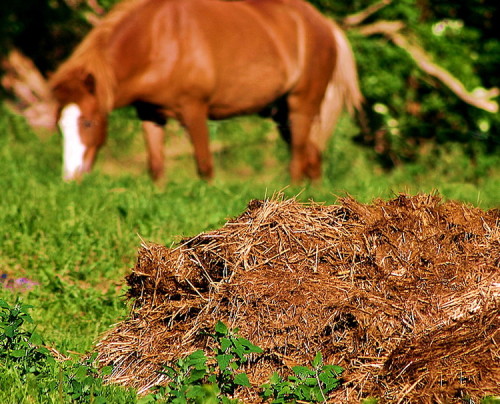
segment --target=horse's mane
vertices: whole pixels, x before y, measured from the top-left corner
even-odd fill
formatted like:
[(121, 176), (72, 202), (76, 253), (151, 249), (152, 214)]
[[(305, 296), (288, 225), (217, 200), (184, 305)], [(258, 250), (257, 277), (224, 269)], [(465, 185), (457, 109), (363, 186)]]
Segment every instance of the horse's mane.
[(94, 76), (96, 87), (96, 96), (102, 110), (108, 112), (112, 109), (114, 101), (114, 89), (116, 82), (115, 75), (104, 54), (104, 50), (109, 40), (110, 35), (115, 27), (128, 15), (143, 4), (150, 0), (124, 0), (116, 6), (96, 25), (76, 48), (70, 57), (63, 63), (60, 66), (52, 76), (50, 80), (50, 86), (53, 88), (75, 78), (75, 74), (90, 74)]

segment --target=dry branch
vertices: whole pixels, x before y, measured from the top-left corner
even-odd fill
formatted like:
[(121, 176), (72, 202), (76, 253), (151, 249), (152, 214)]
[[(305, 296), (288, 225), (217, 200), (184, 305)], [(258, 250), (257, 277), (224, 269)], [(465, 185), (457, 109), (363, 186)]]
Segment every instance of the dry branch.
[(1, 85), (18, 99), (14, 102), (8, 102), (8, 105), (17, 113), (24, 115), (32, 127), (42, 127), (52, 129), (55, 127), (55, 102), (53, 101), (47, 80), (43, 76), (31, 60), (24, 55), (18, 50), (14, 48), (2, 62), (2, 66), (5, 72), (1, 80)]
[(392, 0), (381, 0), (380, 2), (372, 4), (365, 9), (357, 13), (349, 15), (343, 19), (343, 25), (347, 27), (356, 26), (362, 23), (366, 19), (387, 5), (391, 4)]

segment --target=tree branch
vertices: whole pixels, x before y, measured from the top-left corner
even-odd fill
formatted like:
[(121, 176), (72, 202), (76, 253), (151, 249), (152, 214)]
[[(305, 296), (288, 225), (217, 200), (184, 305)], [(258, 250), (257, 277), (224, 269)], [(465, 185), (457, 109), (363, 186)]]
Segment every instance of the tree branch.
[(93, 26), (97, 25), (100, 21), (103, 15), (104, 16), (106, 12), (104, 8), (103, 8), (98, 4), (97, 0), (65, 0), (65, 2), (71, 9), (76, 10), (83, 2), (89, 7), (91, 11), (83, 13), (83, 15), (88, 22)]
[(345, 27), (350, 27), (358, 25), (370, 16), (386, 6), (391, 4), (392, 0), (382, 0), (377, 3), (372, 4), (365, 9), (357, 13), (351, 15), (344, 18), (342, 22)]
[(401, 21), (380, 21), (373, 24), (363, 26), (358, 28), (360, 33), (366, 36), (377, 34), (383, 35), (389, 39), (396, 45), (405, 50), (422, 70), (431, 76), (435, 77), (450, 89), (455, 95), (468, 104), (492, 113), (498, 112), (498, 103), (492, 99), (496, 97), (500, 94), (499, 88), (483, 89), (479, 89), (469, 92), (461, 82), (446, 70), (433, 62), (428, 54), (420, 46), (413, 44), (400, 32), (404, 25)]

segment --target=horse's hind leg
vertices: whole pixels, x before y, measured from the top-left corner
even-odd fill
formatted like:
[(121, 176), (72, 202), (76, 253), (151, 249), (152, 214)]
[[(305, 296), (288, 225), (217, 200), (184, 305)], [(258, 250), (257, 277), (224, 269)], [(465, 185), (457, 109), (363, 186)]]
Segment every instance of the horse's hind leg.
[(292, 154), (291, 158), (290, 169), (291, 179), (295, 182), (299, 181), (305, 177), (307, 177), (313, 180), (318, 179), (321, 175), (321, 154), (319, 150), (310, 138), (310, 133), (312, 125), (312, 119), (307, 115), (302, 114), (291, 114), (290, 118), (292, 130), (291, 149)]
[(312, 141), (311, 134), (314, 118), (317, 114), (320, 107), (305, 103), (300, 99), (296, 97), (291, 97), (289, 101), (290, 108), (289, 115), (289, 119), (291, 130), (291, 155), (290, 172), (292, 181), (297, 182), (301, 180), (305, 176), (313, 180), (318, 179), (321, 175), (321, 154), (316, 144)]
[(149, 170), (152, 178), (156, 181), (162, 178), (164, 174), (164, 145), (165, 131), (163, 126), (150, 121), (143, 121), (142, 124), (145, 141), (147, 146), (149, 160)]
[(184, 106), (181, 117), (181, 122), (188, 132), (192, 142), (199, 176), (204, 179), (209, 180), (213, 178), (213, 162), (211, 153), (209, 147), (209, 133), (207, 123), (207, 106), (202, 104), (195, 103)]

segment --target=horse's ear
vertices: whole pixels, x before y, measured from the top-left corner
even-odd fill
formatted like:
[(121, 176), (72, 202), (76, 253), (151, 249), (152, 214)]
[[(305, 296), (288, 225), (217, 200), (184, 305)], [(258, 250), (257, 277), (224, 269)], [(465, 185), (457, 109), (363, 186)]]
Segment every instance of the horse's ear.
[(92, 95), (95, 95), (96, 89), (96, 83), (94, 75), (92, 73), (88, 73), (85, 77), (83, 81), (84, 86), (88, 92)]
[(96, 91), (96, 82), (93, 74), (79, 68), (67, 72), (63, 75), (59, 74), (55, 81), (52, 78), (51, 85), (53, 94), (58, 101), (62, 103), (69, 101), (74, 101), (85, 95), (84, 92), (90, 93), (91, 95), (95, 95)]

